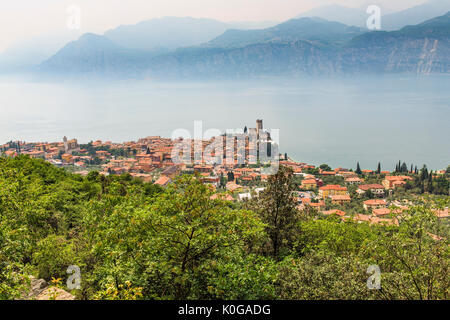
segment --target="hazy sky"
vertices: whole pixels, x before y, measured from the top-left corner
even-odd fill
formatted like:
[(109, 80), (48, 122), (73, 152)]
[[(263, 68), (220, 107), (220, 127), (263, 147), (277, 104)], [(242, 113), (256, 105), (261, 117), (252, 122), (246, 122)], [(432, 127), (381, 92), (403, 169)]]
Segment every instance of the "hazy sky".
[[(0, 9), (0, 52), (11, 46), (34, 37), (56, 36), (66, 38), (75, 38), (81, 33), (88, 32), (101, 33), (120, 24), (133, 24), (143, 20), (166, 16), (185, 16), (210, 18), (225, 21), (284, 21), (314, 7), (331, 3), (335, 3), (350, 7), (360, 7), (372, 4), (378, 4), (391, 10), (399, 10), (425, 2), (425, 0), (287, 0), (1, 0)], [(78, 6), (81, 10), (81, 29), (77, 32), (66, 27), (68, 18), (67, 8), (73, 5)]]

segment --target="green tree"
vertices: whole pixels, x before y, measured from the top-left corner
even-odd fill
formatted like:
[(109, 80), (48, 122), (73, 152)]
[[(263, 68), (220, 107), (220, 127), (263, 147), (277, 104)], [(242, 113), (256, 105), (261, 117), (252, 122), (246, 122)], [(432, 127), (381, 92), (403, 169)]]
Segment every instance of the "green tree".
[(294, 177), (292, 169), (281, 166), (276, 174), (269, 177), (265, 190), (260, 193), (258, 197), (256, 197), (250, 201), (248, 207), (259, 215), (261, 219), (266, 225), (266, 231), (270, 240), (268, 244), (270, 253), (275, 259), (280, 259), (280, 254), (286, 254), (292, 246), (295, 236), (297, 223), (299, 220), (299, 213), (296, 207), (293, 193), (296, 189), (294, 182)]
[(355, 171), (356, 174), (361, 175), (362, 173), (359, 162), (357, 162), (357, 167)]
[(329, 165), (325, 164), (323, 164), (319, 166), (319, 168), (325, 171), (331, 171), (332, 169)]

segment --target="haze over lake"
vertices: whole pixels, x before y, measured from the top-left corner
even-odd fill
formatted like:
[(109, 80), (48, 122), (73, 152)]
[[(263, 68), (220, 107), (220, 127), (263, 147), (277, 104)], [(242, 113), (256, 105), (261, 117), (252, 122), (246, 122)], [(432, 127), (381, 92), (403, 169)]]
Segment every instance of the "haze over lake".
[(355, 168), (357, 160), (363, 169), (376, 169), (377, 162), (381, 161), (383, 169), (392, 170), (398, 160), (419, 166), (425, 163), (432, 169), (441, 169), (450, 164), (450, 77), (446, 75), (417, 77), (408, 75), (385, 75), (366, 77), (245, 80), (165, 82), (155, 81), (99, 81), (35, 82), (28, 77), (0, 76), (0, 142), (4, 143), (11, 140), (40, 141), (62, 141), (62, 137), (76, 138), (82, 143), (98, 139), (116, 142), (128, 141), (152, 135), (170, 136), (175, 129), (184, 128), (193, 132), (194, 120), (202, 120), (204, 129), (216, 128), (222, 130), (255, 126), (256, 119), (263, 119), (265, 128), (280, 129), (280, 150), (296, 160), (318, 165), (326, 163), (333, 167)]

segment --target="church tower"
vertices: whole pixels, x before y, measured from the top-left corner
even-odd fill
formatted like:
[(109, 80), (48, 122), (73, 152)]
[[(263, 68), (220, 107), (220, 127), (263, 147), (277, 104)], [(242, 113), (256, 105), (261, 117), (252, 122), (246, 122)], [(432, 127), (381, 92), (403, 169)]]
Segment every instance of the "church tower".
[(65, 136), (63, 137), (64, 147), (65, 153), (68, 153), (68, 148), (67, 137)]

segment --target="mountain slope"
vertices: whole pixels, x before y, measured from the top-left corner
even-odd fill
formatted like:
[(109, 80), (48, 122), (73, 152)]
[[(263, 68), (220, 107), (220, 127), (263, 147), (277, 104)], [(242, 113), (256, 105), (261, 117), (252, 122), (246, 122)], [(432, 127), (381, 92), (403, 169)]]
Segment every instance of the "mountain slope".
[(294, 18), (317, 17), (331, 21), (336, 21), (347, 25), (361, 27), (366, 29), (366, 21), (368, 16), (364, 10), (356, 8), (350, 8), (335, 4), (330, 5), (320, 6), (303, 13)]
[[(407, 9), (392, 13), (388, 13), (384, 8), (381, 8), (382, 17), (381, 18), (381, 22), (382, 30), (397, 30), (408, 25), (415, 25), (425, 21), (444, 14), (450, 10), (450, 0), (428, 0), (427, 2)], [(366, 12), (366, 7), (358, 8), (350, 8), (338, 5), (327, 5), (318, 7), (298, 15), (296, 18), (307, 17), (319, 17), (327, 20), (340, 22), (348, 25), (352, 25), (364, 28), (367, 28), (366, 23), (369, 16)]]
[(170, 50), (183, 47), (198, 45), (214, 38), (221, 34), (231, 27), (229, 24), (214, 20), (208, 19), (199, 19), (187, 17), (183, 18), (177, 17), (165, 17), (163, 18), (150, 20), (141, 22), (135, 25), (128, 25), (119, 27), (105, 32), (104, 36), (119, 45), (124, 47), (148, 50), (159, 49), (165, 49)]
[(49, 59), (42, 63), (39, 67), (40, 72), (61, 73), (70, 73), (83, 74), (90, 73), (100, 75), (113, 75), (117, 74), (124, 75), (132, 75), (138, 72), (145, 64), (151, 55), (149, 52), (127, 49), (117, 45), (105, 37), (93, 34), (85, 34), (76, 41), (70, 42)]
[[(397, 31), (382, 31), (368, 32), (357, 36), (338, 47), (332, 42), (317, 40), (317, 34), (321, 32), (320, 28), (314, 28), (315, 33), (299, 35), (297, 31), (291, 34), (290, 24), (299, 21), (291, 21), (267, 36), (267, 29), (254, 33), (244, 41), (261, 41), (255, 43), (245, 44), (242, 37), (238, 37), (239, 45), (223, 47), (200, 46), (181, 49), (165, 54), (156, 54), (151, 52), (125, 49), (100, 36), (86, 35), (79, 40), (68, 45), (41, 66), (41, 70), (70, 73), (110, 74), (124, 76), (165, 77), (251, 77), (285, 75), (291, 76), (317, 74), (326, 75), (344, 73), (369, 73), (400, 72), (426, 74), (431, 73), (450, 73), (450, 14), (432, 19), (415, 26), (409, 26)], [(336, 32), (340, 35), (340, 31), (336, 27)], [(285, 31), (278, 33), (280, 29)]]
[(425, 3), (395, 13), (389, 14), (382, 16), (382, 28), (386, 30), (396, 30), (408, 25), (415, 25), (444, 14), (450, 10), (450, 0), (430, 0)]
[(370, 32), (354, 38), (343, 52), (341, 57), (342, 61), (352, 62), (352, 67), (355, 72), (412, 72), (421, 74), (436, 73), (450, 73), (450, 11), (446, 15), (432, 19), (415, 26), (407, 26), (398, 31), (386, 32)]
[(229, 30), (220, 36), (207, 43), (206, 46), (211, 47), (220, 47), (227, 48), (240, 47), (252, 44), (273, 41), (290, 41), (307, 40), (329, 42), (336, 43), (348, 40), (357, 35), (363, 33), (360, 29), (355, 27), (351, 27), (337, 22), (333, 22), (318, 18), (302, 18), (300, 19), (293, 19), (270, 28), (257, 30)]

